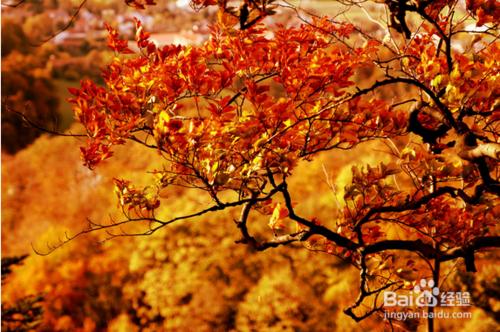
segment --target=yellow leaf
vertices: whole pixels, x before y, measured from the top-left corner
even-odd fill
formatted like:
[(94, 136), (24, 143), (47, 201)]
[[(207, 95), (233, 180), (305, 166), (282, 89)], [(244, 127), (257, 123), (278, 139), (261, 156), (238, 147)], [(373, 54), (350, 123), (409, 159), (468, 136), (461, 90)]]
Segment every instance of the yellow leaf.
[(416, 152), (410, 147), (408, 146), (404, 148), (401, 153), (402, 157), (404, 157), (408, 155), (410, 155), (415, 158), (416, 156)]
[(275, 207), (273, 211), (273, 213), (270, 219), (268, 224), (270, 228), (274, 230), (277, 229), (283, 229), (285, 226), (282, 221), (288, 216), (288, 211), (286, 207), (282, 207), (280, 202)]
[(312, 110), (312, 114), (314, 114), (320, 111), (321, 107), (321, 102), (319, 101), (317, 101), (313, 109)]
[(167, 124), (170, 120), (170, 117), (166, 111), (162, 111), (159, 115), (158, 120), (155, 127), (157, 133), (158, 132), (160, 134), (165, 134), (167, 131)]
[(438, 88), (442, 80), (442, 75), (438, 75), (432, 80), (430, 85), (435, 88)]
[(453, 84), (448, 84), (446, 89), (447, 99), (449, 103), (452, 103), (458, 100), (459, 98), (459, 91), (456, 86), (452, 85)]
[(408, 57), (404, 57), (402, 60), (402, 62), (403, 66), (408, 67), (409, 65), (409, 59)]
[(136, 70), (134, 70), (133, 77), (134, 80), (139, 80), (137, 79), (141, 78), (142, 75), (140, 71)]
[(219, 166), (219, 163), (217, 161), (212, 165), (211, 169), (212, 173), (215, 173), (217, 170)]
[(254, 143), (254, 147), (257, 149), (264, 145), (267, 141), (269, 139), (265, 136), (260, 138)]
[(458, 66), (455, 66), (455, 67), (451, 73), (450, 76), (451, 80), (455, 81), (460, 79), (462, 75), (461, 74), (459, 70)]

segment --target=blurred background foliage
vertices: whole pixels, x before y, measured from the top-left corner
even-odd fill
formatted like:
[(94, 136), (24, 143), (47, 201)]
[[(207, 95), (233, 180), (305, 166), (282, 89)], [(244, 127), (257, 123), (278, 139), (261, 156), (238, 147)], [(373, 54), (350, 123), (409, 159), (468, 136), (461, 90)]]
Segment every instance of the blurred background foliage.
[[(67, 88), (86, 77), (98, 80), (100, 70), (112, 55), (105, 49), (105, 40), (101, 32), (103, 19), (131, 28), (132, 16), (136, 14), (121, 1), (90, 0), (65, 38), (62, 34), (47, 43), (37, 46), (64, 26), (79, 3), (69, 0), (45, 0), (5, 11), (2, 19), (2, 258), (31, 254), (3, 279), (2, 310), (19, 306), (28, 296), (41, 301), (32, 304), (43, 308), (31, 316), (27, 330), (48, 331), (382, 331), (387, 327), (379, 316), (356, 324), (341, 311), (355, 300), (358, 289), (358, 271), (335, 257), (296, 245), (260, 252), (234, 242), (239, 238), (233, 220), (239, 212), (235, 210), (172, 225), (151, 236), (118, 238), (99, 245), (99, 235), (92, 234), (75, 240), (48, 256), (33, 255), (32, 246), (43, 252), (47, 243), (54, 243), (67, 232), (73, 234), (86, 226), (86, 217), (99, 223), (118, 216), (112, 177), (127, 178), (140, 185), (142, 174), (156, 166), (157, 156), (131, 144), (117, 149), (116, 157), (94, 172), (82, 167), (78, 153), (81, 142), (77, 139), (44, 135), (24, 122), (20, 117), (4, 110), (11, 108), (24, 114), (39, 125), (56, 130), (79, 131), (72, 121), (71, 110), (65, 100), (68, 96)], [(386, 158), (380, 147), (369, 143), (350, 151), (327, 152), (315, 161), (301, 163), (290, 184), (300, 202), (301, 212), (326, 220), (332, 217), (336, 200), (343, 197), (343, 188), (350, 181), (352, 165), (378, 162)], [(437, 320), (439, 331), (495, 331), (500, 317), (498, 267), (490, 263), (495, 259), (486, 257), (479, 264), (480, 272), (474, 275), (462, 271), (448, 281), (453, 287), (471, 291), (479, 304), (473, 309), (473, 318), (467, 322)], [(213, 14), (208, 11), (195, 14), (166, 2), (142, 14), (157, 32), (188, 35), (201, 29)], [(167, 192), (162, 214), (177, 215), (195, 210), (205, 202), (196, 193), (178, 187)], [(396, 328), (408, 330), (424, 329), (423, 325), (410, 321)], [(326, 174), (337, 184), (338, 192), (333, 192), (326, 182)], [(254, 216), (262, 219), (261, 226), (267, 227), (263, 216)], [(8, 331), (7, 322), (3, 319), (2, 327)]]
[[(233, 243), (239, 236), (232, 222), (239, 212), (234, 210), (213, 217), (208, 216), (184, 223), (174, 224), (152, 236), (120, 238), (99, 245), (97, 236), (91, 235), (76, 240), (47, 256), (30, 255), (8, 278), (2, 293), (3, 303), (12, 303), (30, 295), (44, 294), (43, 316), (37, 331), (384, 331), (384, 324), (381, 318), (374, 317), (357, 324), (341, 312), (357, 297), (359, 272), (334, 256), (311, 251), (301, 246), (284, 247), (263, 252), (254, 252), (250, 247)], [(144, 151), (134, 145), (122, 147), (112, 162), (106, 163), (93, 173), (82, 166), (78, 155), (79, 141), (71, 138), (43, 136), (28, 148), (13, 156), (4, 155), (2, 169), (2, 256), (11, 256), (31, 252), (31, 242), (37, 250), (46, 250), (46, 243), (54, 243), (67, 232), (75, 232), (85, 227), (86, 217), (96, 221), (105, 221), (111, 211), (117, 215), (112, 178), (118, 175), (140, 182), (141, 171), (153, 167), (154, 156), (135, 157)], [(495, 259), (486, 257), (479, 262), (480, 272), (474, 275), (463, 272), (448, 281), (453, 288), (471, 291), (481, 299), (482, 306), (473, 309), (473, 319), (465, 323), (459, 320), (437, 320), (443, 331), (493, 331), (498, 324), (498, 267), (490, 263)], [(353, 163), (377, 157), (366, 145), (350, 153), (336, 152), (326, 154), (316, 162), (301, 164), (297, 178), (290, 185), (301, 192), (306, 208), (324, 217), (321, 206), (334, 204), (334, 197), (320, 173), (323, 166), (337, 176), (337, 184), (348, 180), (348, 173), (342, 170)], [(194, 210), (203, 203), (196, 194), (181, 188), (168, 192), (164, 212), (177, 215)], [(401, 329), (414, 329), (408, 324)], [(262, 217), (261, 225), (267, 225)]]
[[(352, 321), (343, 317), (342, 309), (356, 296), (356, 271), (334, 257), (297, 247), (282, 248), (265, 252), (254, 252), (247, 246), (233, 243), (239, 237), (232, 226), (237, 210), (213, 218), (205, 217), (192, 222), (175, 224), (154, 236), (117, 239), (98, 245), (93, 235), (75, 241), (46, 257), (31, 255), (9, 280), (3, 292), (3, 300), (13, 301), (27, 294), (45, 293), (43, 324), (38, 328), (43, 331), (105, 330), (132, 331), (139, 326), (142, 330), (205, 331), (260, 331), (264, 329), (294, 331), (345, 329), (355, 330), (359, 327)], [(96, 172), (90, 172), (81, 165), (78, 154), (78, 141), (61, 137), (43, 137), (13, 157), (4, 157), (2, 174), (8, 178), (3, 184), (2, 218), (3, 222), (2, 247), (4, 256), (30, 251), (30, 244), (43, 251), (46, 242), (53, 242), (67, 230), (76, 231), (82, 228), (87, 216), (96, 221), (106, 217), (116, 204), (111, 179), (118, 174), (137, 181), (141, 170), (151, 167), (149, 157), (139, 158), (132, 157), (142, 151), (135, 146), (127, 146), (120, 150), (114, 162), (105, 165)], [(201, 203), (196, 194), (181, 188), (168, 193), (166, 211), (177, 214), (196, 209)], [(318, 186), (304, 188), (304, 195), (312, 196)], [(325, 183), (319, 178), (316, 184), (328, 193)]]

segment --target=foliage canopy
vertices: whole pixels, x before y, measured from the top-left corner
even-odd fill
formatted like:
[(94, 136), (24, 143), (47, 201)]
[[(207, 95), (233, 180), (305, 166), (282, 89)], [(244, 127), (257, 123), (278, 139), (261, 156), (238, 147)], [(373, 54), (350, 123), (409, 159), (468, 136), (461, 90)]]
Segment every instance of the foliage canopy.
[[(92, 169), (112, 156), (114, 147), (130, 141), (156, 152), (164, 164), (150, 171), (152, 183), (140, 187), (125, 179), (115, 179), (116, 193), (124, 218), (107, 224), (90, 222), (88, 228), (75, 236), (104, 229), (110, 237), (151, 234), (167, 225), (226, 209), (241, 208), (235, 225), (241, 233), (240, 242), (259, 250), (297, 243), (340, 257), (360, 269), (360, 297), (345, 312), (358, 321), (384, 309), (376, 295), (387, 289), (410, 289), (412, 285), (404, 276), (410, 270), (424, 278), (428, 264), (435, 282), (440, 282), (442, 264), (462, 258), (468, 271), (475, 271), (476, 252), (500, 245), (497, 222), (500, 217), (500, 160), (498, 95), (499, 91), (498, 30), (500, 11), (494, 1), (468, 1), (463, 9), (458, 1), (373, 1), (387, 11), (388, 20), (366, 17), (380, 26), (377, 31), (366, 31), (363, 27), (337, 17), (318, 17), (286, 3), (243, 1), (237, 10), (224, 1), (192, 1), (195, 8), (218, 5), (218, 23), (210, 27), (210, 38), (200, 46), (157, 46), (137, 20), (135, 40), (140, 51), (136, 54), (110, 25), (108, 45), (117, 54), (103, 72), (104, 87), (85, 79), (79, 89), (71, 89), (75, 115), (86, 131), (87, 145), (80, 149), (85, 165)], [(322, 220), (301, 208), (288, 184), (299, 162), (309, 161), (332, 149), (349, 150), (369, 140), (384, 143), (391, 162), (352, 168), (352, 183), (345, 188), (342, 202), (332, 205), (332, 220)], [(185, 214), (161, 211), (162, 200), (176, 187), (188, 188), (210, 197), (211, 205)], [(290, 10), (301, 20), (301, 25), (272, 25), (272, 18)], [(270, 229), (267, 234), (252, 234), (252, 224), (266, 219)], [(391, 264), (396, 253), (408, 258), (404, 267)], [(127, 1), (138, 9), (155, 4), (150, 1)], [(356, 1), (343, 1), (349, 9), (361, 5)]]

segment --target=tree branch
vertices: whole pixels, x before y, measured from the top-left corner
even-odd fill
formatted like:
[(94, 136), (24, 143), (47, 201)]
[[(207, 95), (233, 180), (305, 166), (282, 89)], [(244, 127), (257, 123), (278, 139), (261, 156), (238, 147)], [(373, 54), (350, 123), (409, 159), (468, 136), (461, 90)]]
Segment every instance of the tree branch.
[(453, 198), (458, 196), (468, 203), (472, 204), (477, 203), (478, 196), (480, 196), (483, 191), (476, 191), (475, 195), (471, 197), (466, 194), (463, 190), (452, 187), (447, 186), (445, 187), (441, 187), (437, 189), (431, 193), (426, 195), (415, 201), (411, 201), (401, 205), (393, 206), (384, 206), (371, 208), (354, 226), (355, 229), (359, 229), (363, 225), (370, 221), (370, 218), (374, 215), (379, 213), (402, 212), (410, 210), (415, 210), (421, 207), (426, 204), (433, 199), (442, 195), (447, 194), (451, 195)]
[(269, 248), (275, 248), (282, 245), (292, 244), (290, 243), (297, 242), (306, 241), (312, 234), (311, 232), (304, 230), (295, 233), (287, 234), (275, 237), (274, 239), (265, 242), (257, 243), (257, 246), (254, 248), (258, 251), (263, 251)]
[(291, 197), (288, 190), (285, 179), (282, 184), (282, 188), (280, 191), (282, 192), (289, 215), (289, 218), (303, 225), (308, 227), (311, 234), (316, 234), (321, 235), (340, 246), (352, 250), (357, 250), (360, 245), (347, 238), (339, 234), (334, 232), (327, 228), (323, 226), (301, 217), (296, 214), (293, 208)]
[(387, 85), (398, 83), (404, 83), (415, 86), (427, 94), (432, 100), (442, 113), (446, 120), (448, 121), (449, 125), (456, 129), (457, 131), (461, 131), (452, 113), (448, 108), (439, 98), (432, 90), (423, 83), (414, 79), (403, 77), (393, 77), (382, 81), (376, 81), (371, 87), (363, 89), (358, 89), (358, 91), (352, 95), (352, 99), (353, 98), (369, 93), (380, 87)]
[(5, 107), (5, 111), (13, 113), (20, 117), (26, 124), (42, 132), (58, 136), (77, 137), (88, 137), (88, 135), (84, 134), (73, 134), (69, 133), (69, 134), (58, 132), (57, 130), (53, 130), (46, 128), (39, 124), (38, 124), (29, 118), (24, 114), (6, 105)]
[(419, 252), (423, 256), (427, 258), (436, 258), (440, 253), (431, 245), (425, 243), (419, 239), (417, 240), (385, 240), (368, 245), (365, 247), (363, 252), (366, 254), (371, 254), (389, 250), (399, 250), (415, 252)]
[(82, 0), (76, 10), (72, 15), (67, 23), (58, 31), (52, 34), (47, 38), (38, 43), (30, 43), (30, 45), (34, 47), (38, 47), (44, 44), (58, 36), (61, 33), (65, 31), (70, 28), (75, 21), (83, 7), (84, 7), (87, 1), (88, 0)]
[(396, 284), (396, 282), (389, 282), (381, 287), (370, 291), (367, 287), (368, 279), (369, 275), (368, 272), (368, 268), (366, 264), (366, 253), (363, 251), (361, 251), (360, 262), (360, 292), (357, 299), (354, 304), (345, 309), (343, 312), (358, 322), (366, 318), (375, 312), (381, 310), (382, 306), (376, 307), (377, 297), (375, 298), (374, 305), (372, 309), (359, 316), (354, 313), (354, 309), (358, 308), (364, 300), (365, 298), (370, 296), (374, 294), (378, 294), (382, 291)]
[(479, 250), (490, 247), (493, 248), (500, 248), (500, 236), (485, 236), (473, 240), (467, 245), (463, 247), (459, 247), (453, 248), (447, 251), (447, 252), (440, 256), (439, 260), (443, 262), (455, 259), (461, 257), (465, 259), (466, 269), (470, 272), (476, 272), (476, 268), (474, 262), (474, 253)]

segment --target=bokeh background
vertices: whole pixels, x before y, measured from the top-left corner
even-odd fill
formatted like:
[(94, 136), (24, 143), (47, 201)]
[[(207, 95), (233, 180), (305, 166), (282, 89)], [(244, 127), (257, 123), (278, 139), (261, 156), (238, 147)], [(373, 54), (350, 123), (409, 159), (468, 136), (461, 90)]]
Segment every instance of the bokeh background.
[[(141, 19), (145, 28), (159, 44), (199, 44), (208, 38), (208, 24), (215, 20), (215, 12), (207, 9), (194, 14), (185, 1), (163, 1), (148, 10), (137, 12), (121, 1), (88, 0), (69, 28), (65, 29), (80, 5), (78, 0), (42, 0), (2, 9), (2, 259), (27, 255), (2, 282), (2, 307), (14, 307), (29, 296), (42, 296), (35, 306), (44, 312), (31, 312), (37, 321), (28, 327), (38, 331), (383, 331), (389, 327), (378, 316), (357, 324), (342, 312), (356, 299), (360, 272), (333, 256), (298, 245), (258, 252), (235, 242), (239, 237), (233, 222), (239, 211), (231, 210), (172, 225), (148, 237), (117, 238), (103, 243), (101, 234), (91, 234), (78, 238), (47, 256), (36, 255), (33, 248), (43, 253), (67, 233), (72, 235), (87, 226), (87, 218), (97, 222), (106, 222), (118, 213), (112, 177), (127, 178), (138, 184), (145, 181), (146, 172), (159, 164), (158, 156), (131, 144), (118, 148), (115, 156), (95, 171), (83, 167), (79, 155), (80, 139), (47, 134), (36, 129), (16, 113), (20, 112), (41, 127), (60, 132), (79, 133), (79, 126), (73, 122), (67, 87), (77, 87), (84, 77), (100, 82), (100, 71), (113, 56), (106, 48), (105, 22), (115, 26), (123, 36), (133, 39), (134, 17)], [(336, 151), (323, 154), (313, 162), (303, 162), (295, 172), (289, 187), (300, 202), (300, 210), (322, 219), (330, 219), (343, 195), (343, 187), (350, 182), (352, 165), (377, 164), (387, 158), (382, 147), (369, 142), (349, 151)], [(500, 319), (498, 270), (486, 256), (479, 273), (471, 275), (456, 268), (449, 282), (474, 293), (476, 304), (471, 320), (437, 321), (437, 327), (443, 331), (494, 331)], [(195, 193), (179, 188), (165, 196), (162, 211), (178, 215), (208, 204)], [(342, 9), (329, 0), (303, 3), (312, 10), (326, 14), (336, 14)], [(344, 14), (351, 20), (365, 20), (364, 25), (377, 30), (377, 25), (366, 18), (361, 10), (356, 9)], [(409, 321), (396, 327), (402, 330), (425, 330), (424, 322)], [(298, 24), (291, 11), (276, 17), (273, 23)], [(263, 216), (261, 224), (264, 229), (267, 223)], [(376, 14), (375, 6), (366, 8)], [(332, 191), (329, 181), (338, 190)]]

